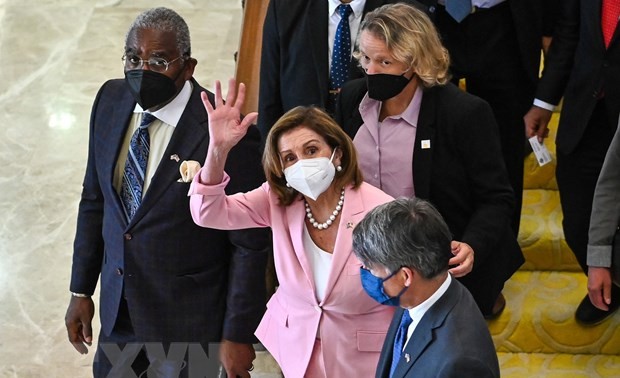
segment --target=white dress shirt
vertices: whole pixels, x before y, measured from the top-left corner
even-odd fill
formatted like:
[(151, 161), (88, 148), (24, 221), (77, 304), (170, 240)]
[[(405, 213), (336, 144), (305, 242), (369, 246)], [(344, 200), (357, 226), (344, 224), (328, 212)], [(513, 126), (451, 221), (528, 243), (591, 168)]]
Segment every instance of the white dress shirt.
[(304, 221), (303, 234), (303, 243), (307, 258), (311, 268), (314, 280), (315, 288), (315, 293), (318, 303), (322, 302), (325, 297), (327, 283), (333, 260), (333, 254), (330, 253), (319, 248), (312, 239)]
[[(328, 67), (331, 67), (332, 51), (337, 27), (341, 19), (340, 15), (336, 9), (340, 4), (345, 4), (338, 0), (328, 0), (328, 15), (329, 19), (328, 32), (328, 57), (329, 63)], [(349, 4), (352, 10), (352, 13), (349, 18), (349, 22), (351, 37), (351, 47), (354, 48), (356, 42), (366, 0), (352, 0)]]
[(426, 300), (414, 308), (408, 309), (412, 322), (408, 329), (406, 342), (403, 345), (403, 351), (410, 339), (417, 326), (424, 315), (444, 294), (447, 290), (450, 285), (452, 278), (450, 274), (448, 274), (446, 279), (443, 284), (439, 287), (437, 291)]
[[(191, 81), (186, 81), (182, 89), (176, 97), (169, 103), (160, 109), (150, 114), (158, 118), (148, 127), (150, 142), (150, 149), (143, 191), (143, 198), (148, 188), (153, 176), (161, 160), (176, 127), (186, 107), (192, 92), (192, 85)], [(144, 111), (140, 105), (136, 104), (118, 157), (113, 181), (115, 189), (120, 192), (121, 184), (130, 144), (131, 138), (135, 131), (139, 127), (142, 117)]]

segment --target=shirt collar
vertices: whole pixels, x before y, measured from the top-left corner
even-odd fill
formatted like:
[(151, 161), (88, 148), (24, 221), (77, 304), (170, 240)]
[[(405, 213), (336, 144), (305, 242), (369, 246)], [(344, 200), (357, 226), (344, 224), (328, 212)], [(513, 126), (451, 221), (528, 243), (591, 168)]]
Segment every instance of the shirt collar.
[[(163, 122), (172, 126), (176, 127), (186, 107), (192, 92), (193, 86), (190, 80), (187, 80), (181, 90), (175, 98), (163, 107), (153, 112), (149, 112)], [(134, 109), (134, 113), (141, 113), (145, 111), (137, 103)]]
[[(349, 4), (351, 7), (354, 17), (359, 17), (363, 12), (366, 0), (352, 0)], [(342, 4), (340, 0), (328, 0), (328, 13), (329, 17), (335, 14), (337, 7)]]
[[(395, 119), (397, 120), (402, 118), (407, 124), (413, 127), (417, 127), (418, 120), (423, 94), (423, 90), (421, 85), (418, 85), (411, 101), (407, 108), (401, 114), (388, 117), (385, 119)], [(367, 109), (374, 109), (378, 118), (381, 102), (370, 98), (367, 92), (358, 106), (361, 114)]]
[(441, 286), (427, 299), (423, 302), (417, 306), (408, 310), (411, 317), (417, 324), (424, 315), (443, 295), (448, 289), (452, 280), (451, 275), (448, 273), (447, 277)]

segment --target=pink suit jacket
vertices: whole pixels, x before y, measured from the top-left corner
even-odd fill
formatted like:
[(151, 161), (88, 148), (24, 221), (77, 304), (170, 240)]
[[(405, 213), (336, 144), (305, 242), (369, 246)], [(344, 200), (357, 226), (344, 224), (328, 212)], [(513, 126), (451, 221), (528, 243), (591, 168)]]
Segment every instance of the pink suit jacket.
[(368, 211), (379, 205), (392, 200), (390, 196), (365, 182), (357, 189), (345, 188), (345, 197), (324, 300), (319, 303), (316, 298), (313, 275), (303, 247), (302, 236), (305, 214), (304, 202), (300, 199), (288, 206), (281, 206), (267, 183), (251, 192), (225, 196), (224, 189), (229, 180), (226, 174), (221, 184), (209, 186), (200, 183), (198, 172), (190, 188), (190, 208), (194, 221), (201, 226), (225, 230), (258, 227), (271, 227), (273, 232), (275, 266), (280, 286), (267, 304), (267, 310), (255, 334), (277, 361), (286, 377), (305, 377), (317, 335), (321, 338), (324, 363), (327, 377), (370, 377), (374, 375), (383, 343), (395, 308), (378, 304), (365, 293), (361, 285), (360, 276), (361, 264), (352, 251), (352, 230)]

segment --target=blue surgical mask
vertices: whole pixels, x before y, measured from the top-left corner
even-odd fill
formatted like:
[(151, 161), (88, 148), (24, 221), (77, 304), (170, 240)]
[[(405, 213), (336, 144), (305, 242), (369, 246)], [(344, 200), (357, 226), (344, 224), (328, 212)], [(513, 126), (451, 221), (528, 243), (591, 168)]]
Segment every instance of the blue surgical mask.
[(375, 276), (368, 270), (360, 266), (361, 281), (363, 288), (370, 297), (381, 304), (391, 306), (400, 306), (400, 298), (404, 292), (409, 288), (406, 285), (396, 296), (392, 297), (388, 296), (384, 291), (383, 283), (393, 277), (400, 269), (395, 271), (383, 279)]

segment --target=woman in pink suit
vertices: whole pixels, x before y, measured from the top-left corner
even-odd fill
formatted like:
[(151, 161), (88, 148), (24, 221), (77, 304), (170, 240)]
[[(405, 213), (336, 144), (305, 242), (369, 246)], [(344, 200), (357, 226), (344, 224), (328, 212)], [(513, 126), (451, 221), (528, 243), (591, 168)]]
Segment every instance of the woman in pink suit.
[(225, 105), (222, 99), (220, 84), (216, 82), (216, 109), (204, 100), (209, 117), (210, 142), (204, 167), (196, 175), (190, 189), (191, 200), (190, 205), (194, 221), (201, 226), (225, 230), (271, 226), (273, 232), (274, 258), (279, 287), (267, 305), (267, 310), (255, 334), (277, 361), (286, 377), (373, 377), (394, 308), (378, 304), (365, 293), (360, 278), (361, 263), (352, 252), (352, 232), (355, 225), (373, 208), (392, 199), (385, 193), (363, 182), (352, 141), (324, 111), (311, 107), (297, 107), (283, 115), (271, 129), (266, 141), (263, 164), (267, 182), (253, 191), (227, 196), (224, 191), (229, 179), (223, 168), (229, 151), (241, 139), (256, 117), (256, 112), (240, 119), (240, 110), (245, 93), (244, 85), (240, 84), (237, 99), (235, 82), (231, 79)]

